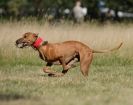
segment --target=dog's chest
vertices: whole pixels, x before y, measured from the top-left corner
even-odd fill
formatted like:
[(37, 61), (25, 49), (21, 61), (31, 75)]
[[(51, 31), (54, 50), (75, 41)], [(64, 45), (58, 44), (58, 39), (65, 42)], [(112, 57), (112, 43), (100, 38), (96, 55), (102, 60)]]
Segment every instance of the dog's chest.
[(59, 56), (58, 58), (57, 54), (55, 54), (55, 51), (51, 48), (46, 49), (48, 50), (43, 50), (39, 52), (39, 54), (40, 58), (46, 61), (47, 62), (51, 61), (55, 61), (58, 60)]

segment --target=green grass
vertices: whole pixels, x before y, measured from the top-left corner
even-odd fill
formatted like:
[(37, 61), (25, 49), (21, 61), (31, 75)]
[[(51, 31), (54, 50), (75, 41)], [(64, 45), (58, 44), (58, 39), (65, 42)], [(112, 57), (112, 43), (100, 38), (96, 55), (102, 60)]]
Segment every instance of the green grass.
[[(41, 25), (34, 21), (26, 22), (14, 22), (0, 23), (0, 85), (0, 105), (133, 105), (133, 52), (133, 24), (126, 25), (116, 24), (117, 25), (108, 24), (103, 26), (99, 26), (95, 24), (88, 23), (77, 26), (70, 25), (66, 24), (65, 25), (61, 24), (56, 26), (52, 26), (47, 24), (41, 24)], [(94, 54), (94, 58), (90, 69), (88, 78), (84, 78), (80, 71), (79, 64), (77, 64), (77, 67), (70, 70), (64, 77), (56, 78), (52, 78), (43, 73), (42, 69), (46, 63), (38, 58), (38, 53), (33, 50), (29, 48), (25, 49), (20, 49), (16, 48), (14, 44), (15, 40), (19, 38), (22, 34), (29, 31), (39, 33), (39, 35), (50, 42), (61, 42), (67, 40), (78, 40), (87, 44), (90, 48), (99, 49), (107, 49), (112, 48), (118, 44), (122, 41), (124, 42), (122, 48), (118, 51), (112, 53), (102, 54)], [(61, 72), (62, 68), (61, 66), (53, 66), (52, 69)]]
[[(84, 78), (80, 72), (79, 65), (75, 68), (71, 69), (64, 77), (58, 78), (51, 78), (47, 76), (47, 75), (43, 73), (42, 69), (45, 63), (35, 56), (32, 58), (25, 56), (14, 59), (11, 56), (9, 60), (5, 60), (3, 58), (0, 62), (1, 66), (0, 67), (0, 103), (3, 105), (30, 105), (28, 104), (37, 105), (76, 105), (132, 105), (133, 103), (133, 99), (132, 101), (133, 95), (133, 69), (132, 71), (133, 65), (133, 60), (130, 59), (117, 56), (119, 54), (104, 54), (102, 55), (95, 55), (94, 60), (90, 68), (89, 77), (85, 78)], [(53, 66), (52, 68), (58, 70), (56, 71), (61, 71), (62, 68), (59, 66)]]

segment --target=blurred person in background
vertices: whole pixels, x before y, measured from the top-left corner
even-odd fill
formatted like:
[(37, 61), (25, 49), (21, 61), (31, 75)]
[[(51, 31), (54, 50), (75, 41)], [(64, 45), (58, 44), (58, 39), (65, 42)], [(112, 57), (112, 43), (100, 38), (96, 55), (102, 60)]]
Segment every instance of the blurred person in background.
[(76, 23), (80, 23), (84, 21), (84, 17), (87, 15), (87, 8), (86, 7), (82, 7), (81, 5), (81, 1), (79, 0), (77, 1), (76, 2), (76, 3), (73, 9), (74, 22)]

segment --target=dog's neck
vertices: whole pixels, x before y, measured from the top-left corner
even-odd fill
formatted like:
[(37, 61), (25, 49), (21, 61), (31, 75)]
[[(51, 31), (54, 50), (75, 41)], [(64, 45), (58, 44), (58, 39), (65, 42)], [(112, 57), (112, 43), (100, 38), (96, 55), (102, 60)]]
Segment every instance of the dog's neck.
[(42, 38), (38, 37), (34, 42), (32, 46), (36, 49), (38, 49), (42, 46), (46, 45), (48, 42), (49, 41), (44, 41)]

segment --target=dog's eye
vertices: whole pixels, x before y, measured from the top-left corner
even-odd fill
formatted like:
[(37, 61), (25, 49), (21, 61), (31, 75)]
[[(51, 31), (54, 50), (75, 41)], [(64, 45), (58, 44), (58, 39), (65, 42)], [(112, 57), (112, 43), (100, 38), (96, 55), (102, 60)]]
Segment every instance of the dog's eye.
[(26, 36), (28, 35), (24, 35), (24, 38), (28, 37)]
[(29, 39), (28, 42), (31, 42)]

